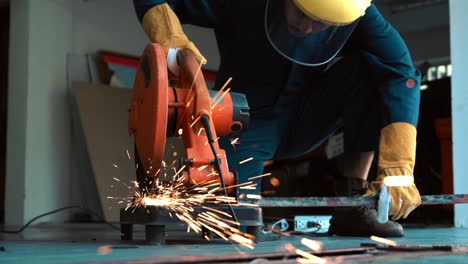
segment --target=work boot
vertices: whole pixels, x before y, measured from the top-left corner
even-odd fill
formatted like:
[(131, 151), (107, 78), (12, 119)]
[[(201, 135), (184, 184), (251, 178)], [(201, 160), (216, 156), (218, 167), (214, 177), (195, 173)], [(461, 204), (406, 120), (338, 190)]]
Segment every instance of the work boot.
[[(382, 224), (377, 221), (377, 212), (375, 208), (367, 207), (336, 208), (330, 221), (329, 234), (331, 235), (346, 236), (357, 236), (368, 237), (372, 235), (382, 237), (401, 237), (404, 235), (402, 226), (394, 221), (389, 221)], [(365, 193), (367, 185), (367, 181), (361, 179), (343, 178), (336, 181), (335, 186), (335, 192), (337, 197), (358, 197)]]

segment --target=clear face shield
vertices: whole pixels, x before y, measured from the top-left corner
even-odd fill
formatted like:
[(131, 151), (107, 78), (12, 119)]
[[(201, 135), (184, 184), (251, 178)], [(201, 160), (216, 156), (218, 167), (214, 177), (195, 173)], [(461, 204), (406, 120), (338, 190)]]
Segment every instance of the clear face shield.
[(265, 14), (265, 27), (267, 38), (276, 51), (286, 58), (295, 63), (306, 66), (319, 66), (328, 63), (337, 55), (348, 39), (357, 25), (358, 20), (348, 25), (341, 26), (331, 25), (312, 18), (303, 13), (292, 0), (267, 0)]

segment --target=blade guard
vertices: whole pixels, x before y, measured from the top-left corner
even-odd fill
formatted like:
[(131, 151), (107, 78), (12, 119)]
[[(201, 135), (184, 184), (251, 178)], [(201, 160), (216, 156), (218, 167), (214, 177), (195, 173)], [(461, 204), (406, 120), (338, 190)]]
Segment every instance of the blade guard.
[(129, 113), (129, 134), (134, 136), (135, 147), (147, 175), (155, 177), (163, 161), (166, 139), (168, 116), (168, 83), (167, 64), (164, 51), (158, 44), (149, 44), (146, 47), (140, 59), (139, 67), (136, 75)]

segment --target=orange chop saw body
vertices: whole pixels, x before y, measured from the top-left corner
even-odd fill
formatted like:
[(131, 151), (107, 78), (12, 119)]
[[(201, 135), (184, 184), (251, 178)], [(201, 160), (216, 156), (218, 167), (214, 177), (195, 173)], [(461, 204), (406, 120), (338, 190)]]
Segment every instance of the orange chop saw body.
[[(180, 68), (179, 77), (175, 87), (169, 86), (167, 61), (162, 47), (157, 44), (149, 44), (145, 49), (141, 57), (134, 85), (129, 115), (129, 133), (134, 136), (135, 151), (147, 179), (151, 181), (159, 177), (162, 167), (166, 142), (166, 137), (182, 136), (186, 156), (181, 160), (180, 169), (186, 186), (202, 183), (213, 180), (218, 181), (221, 174), (226, 186), (235, 184), (235, 174), (229, 170), (225, 151), (218, 146), (217, 138), (246, 128), (249, 118), (249, 109), (245, 95), (234, 93), (226, 93), (208, 90), (199, 64), (190, 50), (178, 50), (177, 58)], [(209, 136), (212, 138), (210, 147)], [(214, 153), (216, 153), (218, 160), (215, 159)]]

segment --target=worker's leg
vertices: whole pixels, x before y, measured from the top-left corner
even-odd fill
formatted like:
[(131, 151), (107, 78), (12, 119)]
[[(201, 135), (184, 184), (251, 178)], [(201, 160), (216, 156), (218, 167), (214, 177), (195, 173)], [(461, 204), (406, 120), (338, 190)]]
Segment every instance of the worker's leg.
[[(360, 196), (365, 190), (369, 169), (373, 159), (373, 154), (377, 147), (380, 133), (380, 98), (377, 93), (378, 86), (373, 84), (368, 74), (367, 66), (360, 53), (355, 53), (346, 56), (331, 67), (314, 86), (309, 89), (304, 89), (295, 113), (291, 118), (285, 140), (281, 145), (279, 154), (284, 155), (289, 149), (289, 156), (293, 156), (309, 151), (324, 140), (338, 127), (344, 127), (344, 155), (337, 160), (341, 163), (340, 173), (335, 186), (337, 196)], [(377, 222), (375, 208), (353, 208), (353, 209), (337, 210), (332, 218), (330, 230), (332, 234), (355, 236), (379, 235), (384, 236), (402, 236), (402, 230), (401, 225), (390, 221), (384, 225)]]
[[(374, 155), (377, 150), (381, 126), (381, 104), (377, 86), (367, 75), (367, 66), (361, 56), (343, 60), (340, 67), (358, 69), (355, 73), (356, 81), (348, 80), (352, 85), (349, 96), (350, 100), (344, 102), (344, 154), (337, 159), (341, 161), (341, 166), (335, 185), (335, 192), (337, 196), (359, 196), (363, 194), (367, 187), (367, 180)], [(373, 235), (385, 237), (396, 237), (403, 236), (403, 228), (397, 223), (392, 221), (382, 224), (377, 221), (377, 214), (375, 208), (362, 207), (360, 208), (352, 208), (336, 209), (331, 222), (330, 233), (335, 235), (352, 236), (368, 236)]]
[(239, 134), (224, 137), (219, 140), (220, 147), (224, 149), (226, 153), (230, 170), (236, 170), (238, 178), (238, 183), (243, 183), (251, 181), (257, 185), (256, 190), (243, 189), (239, 189), (239, 193), (250, 194), (259, 194), (261, 191), (261, 178), (249, 180), (250, 177), (261, 175), (264, 170), (264, 162), (272, 159), (274, 154), (276, 151), (279, 139), (278, 128), (278, 122), (275, 120), (252, 119), (247, 130)]

